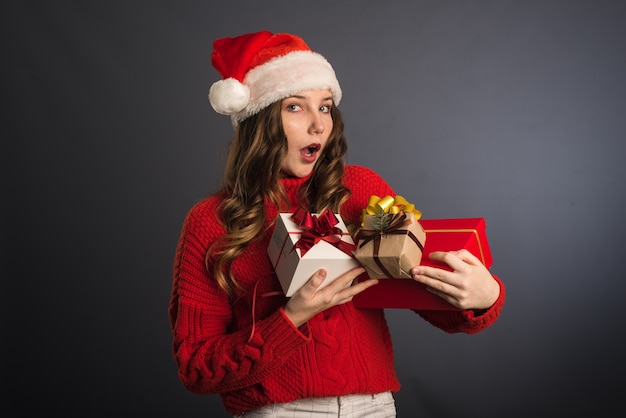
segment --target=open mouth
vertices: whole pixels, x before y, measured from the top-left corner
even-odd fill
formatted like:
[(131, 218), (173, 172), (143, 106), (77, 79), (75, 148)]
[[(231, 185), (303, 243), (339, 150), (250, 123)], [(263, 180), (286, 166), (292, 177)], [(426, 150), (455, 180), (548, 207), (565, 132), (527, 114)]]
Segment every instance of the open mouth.
[(307, 147), (303, 148), (302, 152), (303, 150), (304, 155), (309, 157), (313, 155), (321, 149), (321, 146), (318, 144), (312, 144)]

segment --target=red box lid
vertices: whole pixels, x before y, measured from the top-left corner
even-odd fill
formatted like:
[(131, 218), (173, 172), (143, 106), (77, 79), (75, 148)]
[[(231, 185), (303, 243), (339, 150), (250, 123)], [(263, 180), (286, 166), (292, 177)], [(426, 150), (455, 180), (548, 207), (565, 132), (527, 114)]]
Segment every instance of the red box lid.
[[(420, 264), (451, 270), (447, 265), (429, 259), (429, 253), (436, 251), (447, 251), (465, 248), (482, 261), (488, 269), (492, 264), (492, 258), (486, 234), (486, 224), (484, 218), (454, 218), (452, 219), (420, 219), (419, 221), (426, 233), (426, 242), (421, 262)], [(426, 290), (425, 286), (410, 279), (380, 279), (378, 284), (360, 293), (353, 298), (354, 305), (358, 308), (388, 308), (438, 310), (457, 310), (457, 308), (437, 296)]]

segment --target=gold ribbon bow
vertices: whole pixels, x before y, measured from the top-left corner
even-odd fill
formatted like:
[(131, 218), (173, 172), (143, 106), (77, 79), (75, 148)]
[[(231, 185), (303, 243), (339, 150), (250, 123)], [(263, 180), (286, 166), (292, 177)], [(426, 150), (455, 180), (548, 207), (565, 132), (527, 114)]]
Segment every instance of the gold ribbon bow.
[(409, 213), (413, 213), (416, 221), (422, 216), (422, 212), (416, 209), (414, 205), (406, 200), (403, 196), (397, 196), (393, 197), (388, 195), (382, 198), (375, 195), (371, 195), (368, 201), (367, 207), (363, 209), (361, 217), (361, 226), (364, 226), (365, 219), (367, 215), (373, 215), (383, 213), (396, 214), (400, 212)]

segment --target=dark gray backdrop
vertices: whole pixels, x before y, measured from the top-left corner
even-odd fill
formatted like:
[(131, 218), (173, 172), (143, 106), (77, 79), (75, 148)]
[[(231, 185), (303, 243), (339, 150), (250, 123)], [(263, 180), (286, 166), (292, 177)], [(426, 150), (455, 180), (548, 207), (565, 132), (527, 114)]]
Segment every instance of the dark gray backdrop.
[(583, 414), (614, 417), (621, 408), (624, 367), (622, 338), (625, 279), (623, 260), (626, 102), (626, 7), (619, 1), (393, 1), (239, 2), (111, 1), (3, 2), (1, 18), (3, 67), (2, 87), (3, 249), (3, 407), (19, 411), (6, 416), (129, 416), (182, 417), (227, 417), (217, 396), (200, 397), (186, 392), (178, 381), (171, 353), (167, 312), (174, 250), (185, 211), (218, 184), (223, 151), (232, 133), (228, 118), (214, 114), (207, 100), (208, 87), (219, 77), (209, 64), (213, 39), (262, 29), (298, 33), (332, 62), (345, 92), (342, 104), (350, 144), (349, 163), (371, 166), (422, 210), (425, 218), (485, 217), (494, 259), (493, 271), (505, 281), (509, 298), (496, 325), (477, 335), (446, 335), (407, 311), (388, 310), (402, 388), (396, 397), (399, 417), (516, 417)]

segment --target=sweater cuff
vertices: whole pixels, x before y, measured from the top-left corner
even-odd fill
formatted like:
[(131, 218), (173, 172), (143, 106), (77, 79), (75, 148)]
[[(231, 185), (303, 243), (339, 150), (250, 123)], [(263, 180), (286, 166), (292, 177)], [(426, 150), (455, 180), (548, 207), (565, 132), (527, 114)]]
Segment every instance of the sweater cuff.
[(312, 339), (309, 328), (307, 323), (299, 328), (297, 328), (286, 315), (282, 307), (279, 310), (262, 321), (258, 321), (250, 339), (250, 344), (258, 346), (263, 346), (264, 350), (270, 349), (275, 356), (285, 356), (290, 354), (301, 347)]
[[(462, 311), (463, 315), (471, 325), (471, 328), (476, 333), (495, 321), (499, 315), (506, 299), (505, 287), (501, 280), (497, 276), (493, 275), (500, 287), (500, 293), (498, 298), (492, 306), (486, 309), (480, 310), (471, 310), (471, 309)], [(469, 333), (473, 333), (470, 329)]]
[(279, 312), (286, 323), (287, 322), (290, 327), (294, 330), (308, 342), (312, 339), (308, 322), (297, 328), (293, 323), (288, 317), (283, 307), (279, 308)]

